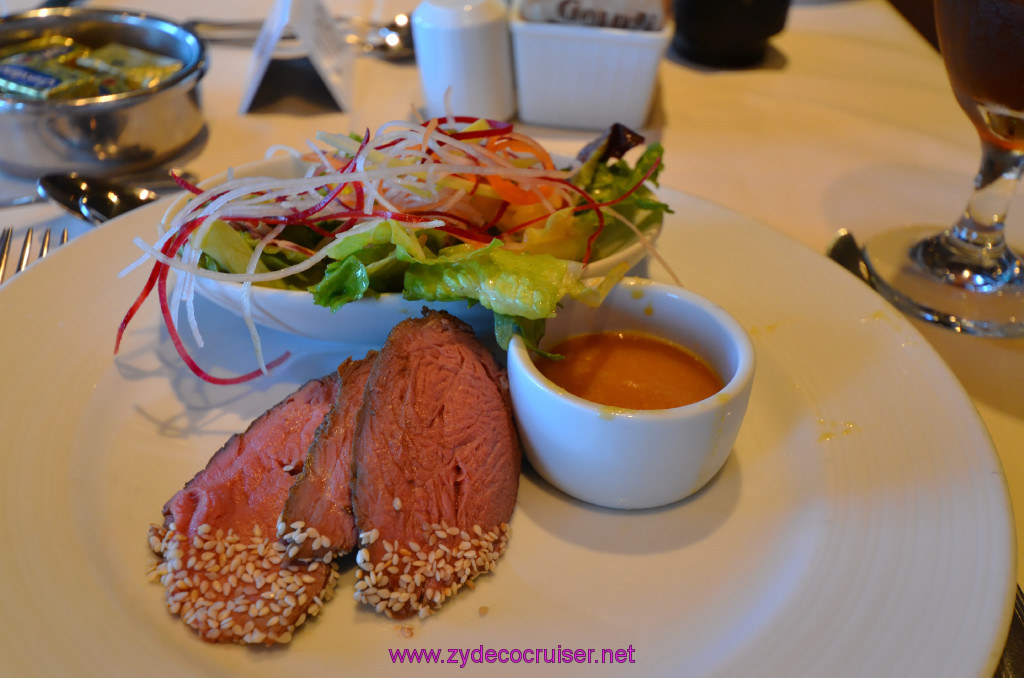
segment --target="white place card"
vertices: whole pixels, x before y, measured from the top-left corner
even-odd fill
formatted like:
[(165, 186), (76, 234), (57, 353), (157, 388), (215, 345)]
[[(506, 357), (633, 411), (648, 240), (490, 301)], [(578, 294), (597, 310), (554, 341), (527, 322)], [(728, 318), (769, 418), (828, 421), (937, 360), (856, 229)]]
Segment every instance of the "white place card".
[(351, 97), (347, 80), (355, 53), (320, 0), (278, 0), (264, 22), (255, 44), (246, 79), (246, 85), (239, 108), (240, 114), (248, 112), (286, 29), (290, 28), (310, 62), (341, 110), (348, 110)]

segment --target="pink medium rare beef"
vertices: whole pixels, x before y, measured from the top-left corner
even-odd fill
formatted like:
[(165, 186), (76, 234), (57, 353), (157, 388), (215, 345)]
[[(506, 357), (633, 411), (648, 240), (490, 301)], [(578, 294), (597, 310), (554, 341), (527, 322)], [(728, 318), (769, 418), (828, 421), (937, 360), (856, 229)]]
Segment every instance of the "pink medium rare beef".
[(302, 560), (317, 559), (326, 560), (349, 553), (357, 543), (357, 533), (353, 514), (350, 487), (352, 476), (352, 439), (356, 416), (363, 403), (364, 388), (377, 352), (371, 350), (363, 360), (346, 360), (337, 370), (341, 385), (334, 403), (318, 430), (308, 452), (302, 472), (290, 489), (276, 532), (287, 549), (289, 557)]
[(159, 557), (150, 575), (165, 586), (167, 607), (205, 640), (216, 642), (263, 643), (287, 642), (308, 616), (316, 615), (332, 591), (338, 574), (332, 564), (319, 561), (290, 564), (276, 536), (277, 522), (295, 474), (301, 467), (317, 429), (334, 402), (340, 386), (337, 373), (310, 381), (255, 420), (244, 433), (233, 435), (200, 472), (164, 505), (165, 524), (150, 527), (150, 546)]
[(370, 374), (353, 441), (354, 476), (352, 488), (353, 504), (362, 548), (357, 552), (356, 598), (393, 618), (430, 614), (469, 581), (494, 568), (507, 543), (508, 522), (515, 506), (520, 468), (520, 451), (512, 417), (506, 375), (465, 323), (445, 313), (425, 310), (422, 318), (405, 320), (392, 330)]

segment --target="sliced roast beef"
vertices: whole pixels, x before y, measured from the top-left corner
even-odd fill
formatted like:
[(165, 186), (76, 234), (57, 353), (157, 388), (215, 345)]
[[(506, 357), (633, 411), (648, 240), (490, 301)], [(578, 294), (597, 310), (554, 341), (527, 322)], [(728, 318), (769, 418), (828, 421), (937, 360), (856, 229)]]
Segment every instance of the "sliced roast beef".
[(337, 373), (311, 381), (255, 420), (245, 432), (232, 436), (203, 469), (164, 505), (165, 524), (150, 528), (150, 547), (160, 556), (151, 573), (165, 586), (167, 607), (207, 640), (217, 642), (261, 643), (288, 642), (294, 629), (316, 613), (331, 593), (337, 576), (334, 565), (322, 561), (288, 564), (284, 546), (276, 538), (277, 523), (289, 489), (301, 467), (318, 427), (335, 401), (340, 386)]
[(507, 545), (509, 520), (515, 506), (520, 468), (520, 452), (512, 417), (506, 375), (465, 323), (445, 313), (424, 310), (424, 317), (403, 321), (392, 330), (369, 375), (363, 406), (357, 417), (353, 446), (354, 471), (352, 499), (362, 547), (357, 554), (356, 598), (393, 618), (428, 615), (477, 575), (492, 570)]
[(352, 476), (352, 439), (356, 415), (362, 405), (365, 385), (377, 352), (371, 352), (361, 360), (347, 360), (337, 369), (341, 385), (334, 403), (317, 432), (308, 452), (301, 474), (291, 488), (277, 527), (277, 534), (288, 549), (288, 557), (305, 560), (314, 559), (326, 560), (348, 553), (356, 545), (357, 535), (353, 514), (350, 487)]

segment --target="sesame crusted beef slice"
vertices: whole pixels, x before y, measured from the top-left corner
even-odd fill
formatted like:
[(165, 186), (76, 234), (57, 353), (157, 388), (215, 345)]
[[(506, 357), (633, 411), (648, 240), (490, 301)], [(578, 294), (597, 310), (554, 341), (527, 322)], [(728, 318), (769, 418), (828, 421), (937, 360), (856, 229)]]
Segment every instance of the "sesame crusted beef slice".
[(508, 522), (515, 506), (520, 468), (520, 450), (513, 422), (506, 375), (465, 323), (445, 313), (425, 310), (422, 318), (405, 320), (392, 330), (370, 374), (353, 441), (353, 503), (361, 544), (357, 556), (355, 598), (398, 620), (415, 614), (425, 618), (478, 575), (493, 570), (508, 541)]
[(318, 430), (307, 454), (302, 472), (291, 487), (277, 526), (277, 532), (290, 558), (304, 560), (317, 559), (327, 561), (336, 556), (346, 555), (357, 543), (357, 533), (353, 514), (350, 485), (352, 476), (352, 439), (356, 415), (362, 405), (365, 384), (377, 353), (371, 350), (362, 360), (346, 360), (337, 370), (341, 384), (335, 401)]
[(163, 583), (167, 607), (205, 640), (216, 642), (263, 643), (287, 642), (296, 628), (319, 611), (332, 592), (338, 574), (332, 563), (288, 563), (282, 546), (276, 538), (276, 524), (296, 469), (300, 469), (316, 430), (335, 399), (339, 386), (337, 373), (308, 382), (254, 421), (243, 433), (232, 436), (203, 469), (164, 505), (164, 524), (150, 527), (149, 545), (159, 557), (151, 569), (150, 577)]

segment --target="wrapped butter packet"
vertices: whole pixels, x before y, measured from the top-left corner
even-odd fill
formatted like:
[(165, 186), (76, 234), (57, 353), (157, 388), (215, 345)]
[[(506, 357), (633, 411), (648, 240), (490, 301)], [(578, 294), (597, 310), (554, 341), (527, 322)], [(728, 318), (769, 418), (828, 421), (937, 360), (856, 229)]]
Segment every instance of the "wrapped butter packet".
[(28, 64), (44, 62), (66, 63), (72, 61), (86, 52), (86, 47), (75, 42), (72, 38), (58, 35), (52, 35), (20, 42), (0, 47), (0, 63), (9, 63)]
[(134, 47), (116, 43), (110, 43), (93, 50), (76, 60), (78, 65), (101, 73), (119, 75), (136, 88), (146, 88), (154, 86), (180, 69), (183, 64), (177, 59)]
[(93, 96), (98, 92), (95, 73), (56, 62), (41, 62), (31, 64), (13, 63), (0, 63), (0, 91), (6, 92), (31, 99), (72, 98)]
[(532, 22), (545, 22), (574, 24), (624, 29), (657, 31), (662, 29), (665, 19), (665, 12), (662, 0), (521, 0), (520, 12), (524, 20)]
[(123, 76), (119, 74), (96, 73), (97, 94), (101, 96), (119, 94), (132, 91), (138, 88), (130, 82)]

